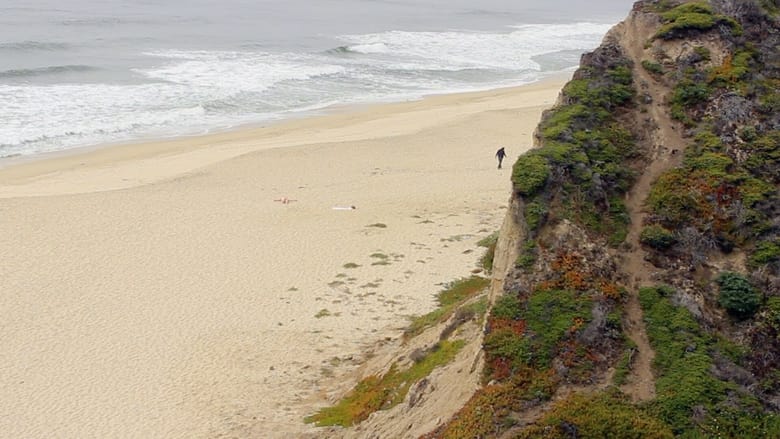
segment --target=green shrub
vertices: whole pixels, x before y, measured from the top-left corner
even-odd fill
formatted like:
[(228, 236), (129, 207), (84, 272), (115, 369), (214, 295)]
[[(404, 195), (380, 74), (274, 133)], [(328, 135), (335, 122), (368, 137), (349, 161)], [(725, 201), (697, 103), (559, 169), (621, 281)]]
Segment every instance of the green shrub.
[(701, 31), (710, 29), (715, 26), (716, 21), (710, 10), (706, 12), (690, 12), (683, 14), (674, 13), (681, 7), (679, 7), (662, 15), (664, 19), (667, 23), (662, 26), (658, 31), (655, 36), (664, 39), (673, 39), (679, 37), (683, 31), (690, 30), (697, 30)]
[[(533, 347), (529, 339), (517, 334), (511, 328), (500, 328), (490, 332), (485, 338), (483, 347), (489, 360), (496, 359), (507, 364), (508, 370), (506, 371), (511, 373), (531, 363), (534, 356)], [(485, 371), (490, 374), (496, 372), (488, 366)]]
[(524, 215), (526, 222), (529, 231), (536, 231), (542, 225), (547, 214), (547, 208), (544, 203), (538, 201), (534, 201), (527, 204), (525, 207)]
[(650, 225), (643, 229), (640, 235), (640, 242), (653, 248), (660, 250), (666, 250), (676, 243), (676, 239), (673, 233), (667, 229), (659, 225)]
[(693, 146), (697, 149), (694, 150), (702, 152), (707, 151), (714, 152), (718, 152), (722, 150), (722, 142), (719, 136), (718, 136), (709, 130), (702, 130), (695, 135), (694, 139), (695, 143)]
[(653, 363), (656, 380), (656, 399), (652, 402), (651, 411), (656, 414), (670, 426), (675, 434), (685, 437), (700, 437), (696, 434), (690, 435), (696, 428), (693, 418), (695, 407), (709, 408), (719, 403), (725, 398), (727, 384), (717, 379), (711, 375), (712, 360), (709, 353), (714, 343), (712, 338), (705, 334), (687, 309), (673, 305), (668, 297), (673, 292), (667, 287), (641, 288), (639, 293), (649, 340), (656, 354)]
[(727, 55), (720, 66), (710, 69), (708, 82), (717, 86), (727, 88), (735, 88), (746, 76), (750, 72), (752, 63), (755, 55), (755, 51), (742, 49), (737, 51), (732, 55)]
[(722, 306), (730, 313), (739, 318), (746, 318), (752, 316), (759, 307), (761, 303), (761, 296), (749, 282), (746, 278), (737, 273), (729, 272), (723, 272), (716, 280), (720, 288), (719, 303)]
[[(529, 229), (533, 231), (543, 224), (548, 215), (552, 218), (565, 218), (584, 226), (589, 233), (603, 237), (613, 246), (624, 241), (629, 219), (623, 200), (625, 192), (630, 188), (635, 176), (630, 164), (637, 155), (637, 146), (632, 132), (615, 119), (615, 110), (621, 106), (630, 106), (635, 94), (630, 60), (610, 56), (606, 66), (587, 66), (578, 70), (577, 78), (567, 83), (562, 92), (564, 104), (545, 114), (538, 128), (543, 146), (533, 152), (546, 159), (544, 173), (530, 173), (548, 178), (552, 175), (559, 176), (554, 193), (545, 192), (543, 200), (534, 184), (542, 179), (517, 175), (516, 182), (527, 180), (532, 184), (514, 185), (521, 191), (537, 195), (524, 211)], [(595, 203), (589, 196), (598, 193), (602, 198)], [(525, 258), (527, 264), (531, 259)]]
[(780, 14), (780, 1), (776, 0), (760, 0), (759, 2), (762, 7), (771, 15), (777, 16), (776, 15)]
[(711, 53), (709, 49), (707, 47), (703, 46), (697, 46), (692, 50), (698, 55), (705, 61), (709, 61), (711, 58)]
[(710, 95), (710, 89), (705, 84), (688, 79), (685, 79), (677, 84), (673, 90), (672, 101), (671, 101), (673, 105), (678, 104), (684, 107), (691, 107), (697, 104), (706, 102)]
[(757, 265), (762, 265), (780, 259), (780, 247), (779, 243), (766, 241), (758, 244), (750, 259), (752, 264)]
[(516, 295), (510, 294), (501, 297), (493, 307), (490, 318), (492, 323), (490, 331), (485, 337), (484, 348), (488, 365), (486, 372), (494, 374), (498, 364), (508, 368), (506, 375), (529, 366), (537, 369), (549, 367), (552, 358), (556, 356), (561, 342), (575, 336), (576, 332), (591, 319), (591, 301), (570, 290), (547, 290), (534, 292), (523, 304)]
[(705, 152), (693, 157), (686, 157), (685, 164), (688, 167), (693, 170), (700, 170), (712, 176), (724, 177), (728, 174), (728, 170), (734, 163), (730, 157), (724, 154), (709, 152)]
[(688, 110), (695, 108), (698, 105), (707, 101), (711, 93), (709, 86), (705, 83), (700, 82), (688, 77), (675, 84), (670, 102), (670, 110), (672, 118), (683, 122), (686, 126), (691, 127), (695, 126), (695, 123), (688, 114)]
[(477, 243), (477, 245), (482, 247), (486, 247), (486, 250), (483, 256), (480, 259), (479, 264), (488, 274), (492, 271), (495, 254), (495, 251), (498, 239), (498, 230), (485, 238), (484, 238)]
[(613, 384), (617, 386), (621, 386), (626, 383), (631, 369), (632, 364), (631, 363), (637, 348), (636, 344), (632, 341), (628, 339), (626, 348), (620, 358), (615, 368), (615, 371), (613, 377)]
[(404, 336), (407, 338), (413, 337), (421, 333), (427, 328), (447, 320), (461, 304), (478, 294), (487, 287), (490, 283), (489, 279), (477, 276), (470, 277), (457, 280), (446, 285), (444, 290), (440, 291), (437, 296), (439, 307), (427, 314), (413, 317), (409, 326), (404, 332)]
[(666, 21), (674, 21), (687, 14), (695, 13), (699, 13), (708, 15), (712, 15), (712, 7), (705, 3), (700, 1), (698, 2), (693, 2), (682, 4), (662, 14), (662, 18)]
[(718, 24), (725, 24), (730, 26), (734, 35), (742, 35), (742, 28), (736, 21), (729, 17), (713, 13), (712, 8), (707, 4), (703, 2), (692, 2), (690, 3), (685, 3), (661, 14), (661, 16), (665, 24), (659, 29), (655, 36), (656, 38), (669, 39), (674, 39), (682, 36), (689, 31), (705, 31), (713, 28)]
[(503, 295), (497, 299), (491, 311), (491, 317), (496, 319), (513, 320), (519, 319), (521, 315), (521, 304), (519, 298), (514, 294), (508, 293)]
[(623, 394), (613, 388), (594, 395), (574, 394), (556, 403), (550, 411), (539, 421), (515, 437), (524, 439), (539, 438), (549, 439), (586, 438), (654, 439), (670, 439), (674, 437), (667, 426), (644, 409), (635, 405)]
[(527, 302), (527, 309), (521, 314), (527, 323), (527, 327), (530, 332), (526, 338), (531, 342), (531, 357), (528, 365), (547, 367), (556, 353), (557, 345), (568, 336), (573, 334), (571, 329), (577, 320), (586, 323), (591, 319), (591, 302), (569, 290), (553, 290), (549, 291), (538, 291), (531, 295)]
[(695, 219), (704, 217), (701, 196), (687, 189), (691, 185), (689, 173), (684, 169), (675, 169), (661, 175), (651, 189), (647, 202), (653, 213), (661, 217), (665, 224), (675, 226), (690, 223), (695, 223)]
[(664, 72), (662, 65), (658, 63), (647, 60), (643, 60), (642, 63), (643, 68), (647, 71), (655, 75), (662, 75)]
[(543, 187), (549, 177), (550, 169), (548, 162), (545, 158), (537, 154), (526, 154), (519, 157), (513, 167), (512, 179), (515, 188), (521, 195), (529, 197), (533, 195)]
[(436, 430), (422, 437), (426, 439), (454, 439), (499, 437), (500, 433), (510, 428), (514, 422), (515, 415), (532, 403), (549, 399), (554, 390), (557, 383), (554, 375), (546, 371), (538, 371), (527, 369), (518, 372), (508, 381), (479, 388), (462, 409), (451, 418), (450, 422)]
[(742, 139), (749, 142), (757, 139), (757, 132), (755, 127), (753, 126), (746, 126), (741, 129), (739, 134)]
[(759, 101), (760, 103), (760, 110), (765, 113), (770, 114), (775, 112), (780, 111), (780, 93), (773, 92), (775, 93), (767, 93), (762, 96)]
[(523, 244), (519, 255), (516, 262), (516, 266), (528, 269), (531, 268), (536, 260), (536, 241), (530, 240)]

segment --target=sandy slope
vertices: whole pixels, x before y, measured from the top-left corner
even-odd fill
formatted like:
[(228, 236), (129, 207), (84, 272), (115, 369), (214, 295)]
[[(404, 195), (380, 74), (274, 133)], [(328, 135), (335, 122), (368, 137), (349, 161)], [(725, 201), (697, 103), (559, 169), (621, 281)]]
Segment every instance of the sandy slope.
[[(530, 86), (462, 95), (437, 96), (419, 102), (385, 105), (265, 127), (167, 142), (119, 146), (5, 167), (0, 173), (0, 429), (4, 437), (244, 437), (262, 430), (264, 437), (292, 437), (312, 429), (300, 420), (335, 390), (324, 385), (351, 376), (367, 346), (386, 337), (397, 337), (407, 315), (430, 311), (440, 284), (468, 274), (480, 254), (474, 243), (499, 227), (509, 195), (509, 175), (514, 158), (531, 144), (531, 134), (542, 110), (554, 102), (563, 79)], [(496, 171), (493, 155), (499, 144), (507, 146), (509, 167)], [(355, 205), (357, 210), (332, 210), (334, 205)], [(285, 196), (296, 201), (286, 205), (273, 200)]]

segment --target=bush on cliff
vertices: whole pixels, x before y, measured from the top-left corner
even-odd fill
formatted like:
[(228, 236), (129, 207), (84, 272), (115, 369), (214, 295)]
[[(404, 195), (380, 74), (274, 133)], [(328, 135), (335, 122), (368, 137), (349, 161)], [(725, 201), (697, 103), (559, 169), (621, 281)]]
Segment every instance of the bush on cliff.
[(730, 313), (739, 318), (746, 318), (752, 316), (759, 307), (761, 303), (761, 296), (744, 276), (736, 273), (726, 272), (720, 275), (716, 280), (720, 288), (719, 303), (722, 306)]
[(655, 36), (664, 39), (672, 39), (679, 38), (686, 35), (692, 31), (705, 31), (711, 29), (720, 24), (725, 24), (729, 26), (733, 34), (741, 35), (742, 31), (741, 27), (736, 21), (729, 17), (713, 13), (711, 6), (703, 2), (692, 2), (690, 3), (685, 3), (660, 14), (665, 24), (659, 29)]
[(520, 157), (513, 166), (512, 180), (517, 191), (524, 196), (529, 197), (537, 193), (545, 185), (550, 173), (550, 168), (546, 159), (540, 155), (534, 154), (527, 154)]
[(676, 240), (672, 232), (665, 228), (659, 225), (650, 225), (643, 229), (640, 235), (640, 242), (644, 244), (659, 250), (664, 250), (670, 248), (676, 241)]

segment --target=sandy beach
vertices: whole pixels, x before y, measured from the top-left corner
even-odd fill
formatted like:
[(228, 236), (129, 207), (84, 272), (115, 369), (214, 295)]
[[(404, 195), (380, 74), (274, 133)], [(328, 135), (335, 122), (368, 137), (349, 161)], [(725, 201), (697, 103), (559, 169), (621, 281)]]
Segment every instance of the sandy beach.
[[(511, 164), (530, 146), (541, 112), (553, 104), (566, 77), (526, 86), (475, 93), (435, 96), (419, 101), (375, 106), (255, 128), (161, 142), (121, 145), (18, 163), (7, 162), (0, 172), (0, 306), (3, 316), (0, 328), (0, 437), (89, 438), (295, 437), (315, 430), (301, 420), (352, 381), (367, 349), (381, 340), (398, 338), (410, 315), (426, 313), (435, 307), (435, 295), (445, 283), (470, 274), (483, 250), (475, 243), (499, 228), (510, 193)], [(497, 171), (494, 155), (498, 146), (506, 146), (505, 168)]]

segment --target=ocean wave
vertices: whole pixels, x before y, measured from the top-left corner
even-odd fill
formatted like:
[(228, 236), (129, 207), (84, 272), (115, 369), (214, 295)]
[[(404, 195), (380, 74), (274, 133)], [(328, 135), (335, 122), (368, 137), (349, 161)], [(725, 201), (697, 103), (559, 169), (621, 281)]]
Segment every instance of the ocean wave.
[(366, 54), (389, 53), (392, 51), (385, 42), (375, 42), (374, 43), (360, 44), (349, 46), (346, 48), (350, 51)]
[(0, 117), (5, 121), (0, 126), (0, 142), (4, 155), (20, 153), (27, 154), (45, 152), (71, 146), (126, 140), (137, 137), (154, 136), (162, 137), (171, 133), (198, 133), (203, 131), (203, 127), (225, 123), (223, 114), (207, 115), (199, 97), (193, 97), (189, 91), (177, 86), (162, 84), (122, 85), (69, 84), (71, 85), (22, 86), (0, 85), (0, 101), (15, 102), (14, 106), (0, 108)]
[(542, 54), (563, 50), (589, 50), (599, 44), (610, 25), (593, 23), (576, 23), (568, 24), (520, 25), (510, 27), (506, 32), (489, 32), (467, 31), (420, 32), (395, 30), (378, 33), (345, 35), (339, 36), (340, 40), (347, 42), (346, 50), (371, 55), (390, 55), (412, 66), (418, 65), (447, 70), (467, 68), (504, 69), (514, 70), (540, 67), (531, 58)]
[[(97, 69), (86, 65), (68, 65), (0, 71), (0, 92), (0, 102), (13, 103), (0, 107), (0, 155), (43, 152), (76, 146), (141, 138), (189, 134), (319, 110), (327, 105), (417, 99), (427, 94), (469, 91), (530, 82), (576, 64), (577, 54), (597, 46), (609, 26), (584, 23), (563, 25), (528, 25), (503, 28), (499, 31), (445, 31), (435, 32), (389, 31), (380, 33), (340, 36), (333, 49), (312, 48), (312, 52), (273, 52), (258, 46), (238, 45), (232, 50), (145, 49), (143, 62), (130, 70), (134, 74), (132, 82), (94, 83), (68, 83), (65, 74)], [(45, 50), (35, 42), (13, 49), (6, 43), (7, 50)], [(17, 78), (61, 74), (41, 81), (25, 81)]]
[(66, 26), (83, 26), (106, 27), (131, 24), (155, 24), (157, 20), (149, 19), (132, 18), (124, 17), (118, 17), (105, 16), (101, 17), (75, 18), (60, 21), (60, 24)]
[(261, 52), (211, 51), (178, 51), (173, 50), (147, 53), (153, 56), (172, 59), (174, 61), (157, 68), (135, 70), (149, 79), (212, 90), (224, 90), (230, 94), (240, 91), (259, 92), (267, 89), (275, 84), (285, 81), (297, 81), (306, 80), (322, 76), (339, 74), (345, 71), (345, 67), (336, 64), (326, 63), (304, 54), (273, 54)]
[(27, 40), (29, 41), (11, 42), (0, 43), (0, 51), (14, 51), (18, 52), (29, 51), (58, 51), (70, 49), (70, 45), (66, 43), (52, 42), (46, 42)]
[(99, 70), (99, 68), (85, 65), (59, 65), (28, 69), (15, 69), (0, 71), (0, 78), (20, 78), (35, 77), (67, 73), (86, 72)]
[(345, 46), (340, 46), (330, 49), (329, 49), (324, 52), (325, 54), (334, 55), (352, 55), (357, 53), (348, 46), (344, 45)]

